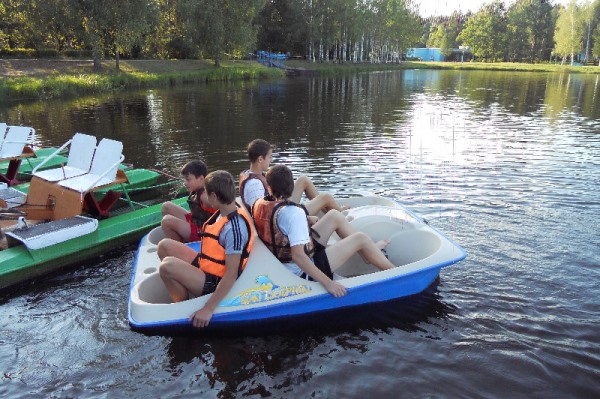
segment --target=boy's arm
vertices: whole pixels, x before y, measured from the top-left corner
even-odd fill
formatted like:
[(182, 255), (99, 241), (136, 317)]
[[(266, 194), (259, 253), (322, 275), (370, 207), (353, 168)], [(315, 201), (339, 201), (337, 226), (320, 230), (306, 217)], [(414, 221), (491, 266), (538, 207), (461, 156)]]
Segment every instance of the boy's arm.
[(217, 306), (230, 291), (238, 276), (238, 269), (241, 258), (241, 254), (233, 254), (229, 255), (226, 255), (226, 260), (225, 262), (226, 270), (225, 274), (217, 286), (211, 297), (202, 308), (190, 316), (190, 320), (193, 324), (194, 327), (203, 327), (208, 326), (210, 320)]
[(201, 193), (200, 198), (200, 200), (205, 207), (213, 208), (212, 207), (208, 201), (208, 196), (206, 190), (205, 190)]
[(308, 275), (323, 285), (329, 293), (336, 297), (340, 297), (346, 295), (346, 287), (332, 280), (316, 267), (309, 257), (306, 254), (304, 250), (304, 245), (296, 245), (291, 247), (292, 260)]

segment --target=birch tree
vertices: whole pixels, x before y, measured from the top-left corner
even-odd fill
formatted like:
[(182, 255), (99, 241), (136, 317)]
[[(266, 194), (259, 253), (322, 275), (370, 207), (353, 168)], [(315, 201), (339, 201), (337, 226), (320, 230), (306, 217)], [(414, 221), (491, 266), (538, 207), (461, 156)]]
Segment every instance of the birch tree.
[(583, 26), (578, 7), (575, 0), (571, 0), (566, 7), (560, 9), (555, 32), (555, 42), (554, 53), (562, 56), (562, 60), (561, 64), (564, 64), (566, 59), (570, 56), (572, 66), (575, 61), (575, 55), (582, 50), (583, 35), (582, 28)]
[(595, 29), (599, 22), (600, 12), (600, 0), (596, 0), (593, 2), (587, 2), (583, 4), (581, 8), (581, 12), (583, 17), (582, 22), (584, 34), (585, 50), (584, 50), (586, 62), (592, 55), (592, 51), (591, 53), (593, 43), (592, 39), (592, 35)]
[[(599, 58), (600, 58), (600, 25), (599, 23), (593, 34), (593, 42), (592, 53), (594, 57)], [(600, 66), (600, 61), (599, 59), (598, 66)]]

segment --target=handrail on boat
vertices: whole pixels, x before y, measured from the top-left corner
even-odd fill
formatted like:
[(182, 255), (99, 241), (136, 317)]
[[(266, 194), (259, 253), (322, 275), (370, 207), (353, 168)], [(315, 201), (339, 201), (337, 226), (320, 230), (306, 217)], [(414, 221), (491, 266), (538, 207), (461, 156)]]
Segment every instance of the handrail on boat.
[(80, 192), (85, 192), (95, 187), (97, 183), (116, 167), (125, 159), (125, 156), (122, 154), (117, 162), (116, 162), (109, 168), (108, 168), (100, 175), (98, 177), (94, 182), (85, 189)]
[(32, 170), (31, 174), (34, 175), (37, 170), (42, 166), (47, 163), (50, 159), (56, 156), (59, 152), (63, 151), (66, 147), (68, 145), (72, 142), (72, 138), (64, 144), (55, 151), (49, 156), (47, 157)]

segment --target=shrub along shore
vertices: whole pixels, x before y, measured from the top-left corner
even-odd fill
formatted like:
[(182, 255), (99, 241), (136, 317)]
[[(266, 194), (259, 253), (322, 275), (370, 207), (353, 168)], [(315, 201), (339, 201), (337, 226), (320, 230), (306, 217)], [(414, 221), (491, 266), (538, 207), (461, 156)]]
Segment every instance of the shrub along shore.
[[(104, 61), (102, 72), (93, 72), (91, 61), (59, 60), (0, 60), (0, 101), (40, 100), (52, 98), (104, 93), (113, 91), (172, 86), (194, 83), (221, 81), (280, 78), (285, 76), (285, 70), (265, 67), (255, 62), (241, 61), (226, 61), (218, 68), (214, 67), (212, 61), (188, 60), (179, 61), (129, 60), (120, 62), (120, 72), (115, 70), (114, 61)], [(406, 69), (484, 70), (501, 71), (568, 73), (583, 73), (600, 74), (600, 67), (590, 66), (572, 66), (552, 64), (495, 63), (410, 62), (381, 64), (344, 64), (310, 63), (304, 61), (290, 60), (285, 65), (300, 73), (307, 71), (326, 76), (341, 76), (354, 73)]]

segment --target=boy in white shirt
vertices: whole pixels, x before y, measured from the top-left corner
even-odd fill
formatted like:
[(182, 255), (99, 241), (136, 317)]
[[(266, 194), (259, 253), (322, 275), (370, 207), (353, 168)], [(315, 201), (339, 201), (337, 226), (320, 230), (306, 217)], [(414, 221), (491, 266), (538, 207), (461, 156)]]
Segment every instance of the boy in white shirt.
[[(395, 267), (380, 250), (389, 244), (389, 240), (373, 242), (371, 238), (362, 232), (354, 232), (350, 224), (341, 213), (335, 210), (328, 211), (319, 221), (314, 217), (310, 217), (314, 223), (309, 227), (309, 217), (304, 209), (289, 200), (294, 188), (294, 181), (291, 171), (285, 165), (277, 165), (270, 169), (266, 176), (272, 198), (265, 198), (256, 201), (252, 209), (253, 217), (258, 235), (278, 259), (293, 273), (300, 276), (307, 276), (323, 284), (327, 291), (337, 297), (346, 295), (346, 287), (332, 280), (334, 271), (345, 263), (353, 254), (358, 252), (366, 262), (372, 264), (381, 270), (385, 270)], [(334, 231), (342, 239), (327, 248), (327, 242)]]
[[(265, 172), (267, 172), (272, 161), (273, 146), (265, 140), (260, 139), (256, 139), (248, 144), (248, 157), (250, 161), (250, 168), (241, 173), (239, 179), (239, 190), (242, 201), (248, 210), (250, 211), (255, 201), (268, 195), (268, 190), (265, 178)], [(307, 176), (301, 176), (294, 183), (294, 188), (292, 194), (289, 199), (295, 203), (299, 204), (304, 193), (309, 200), (303, 204), (311, 215), (316, 215), (321, 211), (326, 212), (332, 209), (340, 211), (348, 208), (339, 206), (332, 195), (329, 193), (319, 193), (314, 184)]]

